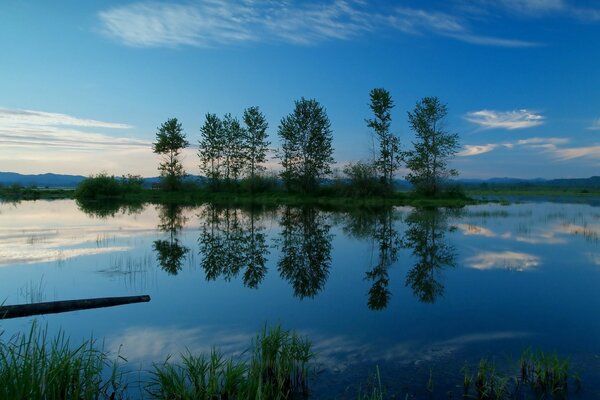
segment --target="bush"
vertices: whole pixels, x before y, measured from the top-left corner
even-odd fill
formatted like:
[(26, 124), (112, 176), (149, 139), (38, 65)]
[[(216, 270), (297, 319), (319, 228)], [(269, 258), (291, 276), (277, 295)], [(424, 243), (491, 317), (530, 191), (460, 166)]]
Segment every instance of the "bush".
[(121, 197), (126, 194), (141, 192), (142, 188), (143, 180), (140, 176), (128, 175), (121, 178), (110, 177), (107, 173), (104, 172), (87, 178), (79, 184), (75, 191), (75, 198), (82, 200), (92, 200), (110, 198), (116, 198)]
[(374, 164), (366, 162), (359, 161), (355, 163), (350, 163), (344, 167), (343, 172), (348, 177), (349, 181), (347, 188), (347, 194), (351, 195), (360, 196), (387, 195), (391, 192), (391, 188), (389, 188), (380, 179), (377, 175), (377, 171)]

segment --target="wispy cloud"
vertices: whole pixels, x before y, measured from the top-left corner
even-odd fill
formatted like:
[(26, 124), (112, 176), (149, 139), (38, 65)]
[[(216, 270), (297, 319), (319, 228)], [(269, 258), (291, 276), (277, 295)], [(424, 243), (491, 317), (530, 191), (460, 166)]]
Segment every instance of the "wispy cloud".
[(209, 47), (227, 44), (255, 42), (281, 42), (306, 45), (331, 40), (346, 40), (387, 30), (394, 30), (413, 35), (434, 34), (473, 44), (509, 47), (524, 47), (537, 45), (532, 42), (480, 35), (474, 32), (463, 19), (448, 13), (405, 7), (388, 7), (384, 10), (379, 4), (363, 0), (335, 0), (324, 3), (307, 3), (299, 1), (269, 1), (259, 2), (252, 0), (206, 0), (190, 3), (177, 3), (141, 2), (111, 8), (98, 14), (104, 34), (129, 46), (138, 47), (165, 47), (186, 46)]
[(500, 10), (519, 17), (528, 18), (566, 17), (588, 22), (600, 21), (600, 9), (592, 6), (583, 6), (581, 3), (574, 0), (471, 0), (458, 0), (462, 5), (462, 9), (479, 14), (488, 14)]
[(556, 146), (568, 143), (570, 139), (564, 138), (556, 138), (552, 137), (548, 138), (536, 137), (523, 139), (514, 142), (494, 143), (479, 145), (465, 145), (462, 151), (458, 152), (456, 156), (463, 157), (468, 157), (488, 153), (499, 148), (513, 149), (521, 147), (536, 149), (544, 151), (556, 152), (560, 150)]
[(462, 151), (458, 152), (457, 155), (461, 157), (468, 156), (473, 156), (482, 154), (490, 152), (500, 146), (500, 144), (486, 144), (482, 145), (465, 145)]
[(544, 121), (544, 117), (541, 115), (526, 109), (520, 109), (522, 110), (506, 111), (482, 110), (467, 113), (465, 117), (468, 121), (478, 125), (485, 129), (506, 129), (510, 130), (530, 128), (541, 125)]
[(594, 145), (596, 146), (580, 147), (557, 149), (554, 154), (561, 160), (570, 160), (583, 157), (590, 158), (600, 159), (600, 145)]
[(126, 124), (106, 122), (89, 119), (83, 119), (64, 114), (29, 110), (13, 109), (9, 109), (0, 107), (0, 126), (19, 126), (23, 125), (30, 126), (43, 125), (58, 126), (62, 125), (84, 127), (119, 129), (126, 129), (133, 127)]
[(33, 146), (66, 148), (65, 149), (97, 150), (104, 148), (149, 146), (149, 142), (135, 139), (111, 136), (106, 134), (84, 131), (80, 128), (128, 129), (132, 127), (127, 124), (106, 122), (90, 119), (84, 119), (64, 114), (39, 111), (0, 108), (0, 144), (7, 146), (29, 148)]
[[(102, 170), (119, 174), (124, 171), (140, 173), (142, 168), (144, 174), (156, 173), (148, 166), (155, 166), (150, 141), (110, 134), (114, 130), (121, 131), (132, 127), (127, 124), (81, 118), (65, 114), (39, 111), (0, 108), (0, 144), (4, 150), (0, 155), (0, 170), (9, 171), (18, 171), (23, 173), (60, 172), (85, 174), (96, 173)], [(131, 169), (123, 170), (124, 165)]]
[(600, 130), (600, 118), (596, 119), (595, 119), (587, 129), (592, 130)]

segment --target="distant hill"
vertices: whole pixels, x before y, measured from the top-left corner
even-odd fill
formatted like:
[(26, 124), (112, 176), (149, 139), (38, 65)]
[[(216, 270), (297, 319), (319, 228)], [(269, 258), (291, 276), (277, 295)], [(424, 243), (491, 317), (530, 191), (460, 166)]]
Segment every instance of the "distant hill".
[(460, 179), (455, 181), (455, 182), (465, 186), (511, 187), (541, 187), (564, 188), (600, 188), (600, 176), (593, 176), (589, 178), (550, 179), (544, 179), (540, 178), (532, 179), (504, 178), (476, 179)]
[[(33, 175), (28, 175), (11, 172), (0, 172), (0, 185), (5, 186), (16, 184), (26, 187), (35, 186), (35, 187), (62, 188), (74, 188), (87, 177), (79, 175), (68, 175), (48, 173)], [(148, 178), (144, 178), (144, 186), (149, 187), (160, 181), (160, 177), (152, 177)], [(194, 182), (201, 181), (205, 178), (198, 176), (190, 175), (185, 178), (185, 181), (192, 181)]]
[[(505, 177), (497, 177), (485, 179), (459, 179), (453, 181), (456, 183), (468, 187), (473, 186), (482, 187), (530, 187), (534, 186), (541, 187), (582, 188), (600, 188), (600, 176), (593, 176), (588, 178), (552, 179), (544, 179), (540, 178), (530, 179), (525, 179)], [(74, 188), (87, 177), (79, 175), (68, 175), (48, 173), (33, 175), (28, 175), (11, 172), (0, 172), (0, 185), (5, 186), (16, 184), (27, 187), (28, 186), (58, 188)], [(204, 183), (205, 177), (194, 175), (188, 175), (184, 181)], [(144, 186), (149, 187), (160, 181), (160, 177), (149, 177), (144, 179)], [(407, 181), (398, 179), (395, 182), (396, 187), (400, 189), (409, 189), (411, 185)]]
[(27, 175), (11, 172), (0, 172), (0, 185), (7, 186), (18, 184), (22, 186), (49, 187), (74, 188), (86, 177), (78, 175), (66, 175), (49, 173), (33, 175)]

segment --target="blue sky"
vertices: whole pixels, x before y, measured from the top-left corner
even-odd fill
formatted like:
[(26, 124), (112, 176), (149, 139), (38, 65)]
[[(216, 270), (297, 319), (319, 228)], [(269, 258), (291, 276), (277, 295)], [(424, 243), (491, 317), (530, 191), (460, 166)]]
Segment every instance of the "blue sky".
[[(160, 123), (177, 116), (194, 146), (206, 113), (242, 115), (243, 109), (257, 104), (267, 116), (272, 145), (277, 148), (277, 127), (281, 118), (293, 110), (293, 101), (302, 97), (315, 98), (326, 108), (333, 127), (335, 158), (341, 167), (345, 162), (369, 158), (369, 132), (363, 119), (369, 118), (368, 91), (376, 86), (389, 89), (395, 101), (392, 129), (400, 136), (404, 149), (410, 149), (412, 137), (406, 115), (423, 96), (437, 96), (449, 107), (446, 129), (460, 134), (462, 149), (452, 163), (464, 177), (584, 177), (600, 174), (600, 2), (557, 0), (483, 0), (403, 1), (347, 0), (311, 1), (207, 0), (167, 2), (153, 1), (34, 1), (2, 0), (0, 10), (0, 172), (93, 174), (102, 171), (156, 176), (157, 157), (149, 149)], [(198, 173), (196, 149), (191, 147), (184, 156), (189, 173)]]

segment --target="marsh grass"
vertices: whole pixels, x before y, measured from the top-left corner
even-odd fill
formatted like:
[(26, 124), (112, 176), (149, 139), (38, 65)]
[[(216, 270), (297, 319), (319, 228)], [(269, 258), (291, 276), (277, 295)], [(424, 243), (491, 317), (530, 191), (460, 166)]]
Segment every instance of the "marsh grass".
[(201, 400), (224, 399), (290, 399), (296, 394), (308, 395), (308, 387), (309, 365), (314, 356), (311, 350), (311, 343), (295, 333), (283, 329), (279, 326), (272, 328), (264, 328), (263, 332), (257, 336), (249, 350), (250, 360), (226, 359), (218, 350), (212, 350), (210, 354), (196, 356), (189, 353), (182, 355), (182, 364), (176, 364), (168, 360), (163, 364), (155, 365), (148, 391), (150, 397), (156, 399), (192, 399)]
[(538, 351), (525, 350), (519, 360), (520, 372), (520, 378), (522, 382), (528, 384), (536, 394), (557, 396), (561, 397), (566, 396), (568, 389), (568, 384), (569, 378), (577, 378), (571, 373), (570, 362), (569, 358), (561, 358), (554, 353), (548, 354)]
[[(125, 389), (121, 384), (121, 376), (118, 372), (117, 364), (109, 361), (108, 354), (97, 349), (94, 340), (85, 341), (77, 347), (73, 347), (61, 332), (51, 340), (47, 337), (47, 331), (40, 329), (34, 321), (28, 334), (16, 335), (6, 342), (0, 342), (0, 399), (41, 399), (45, 400), (62, 399), (85, 400), (90, 399), (110, 399), (121, 398)], [(112, 371), (108, 375), (107, 370)]]
[(386, 394), (383, 387), (380, 374), (379, 368), (377, 365), (375, 375), (371, 376), (368, 381), (365, 389), (361, 386), (359, 386), (357, 400), (382, 400), (386, 398)]
[(528, 349), (522, 353), (517, 363), (519, 371), (515, 374), (504, 374), (498, 371), (494, 362), (486, 359), (481, 359), (475, 371), (473, 373), (467, 363), (462, 370), (463, 376), (463, 398), (486, 399), (508, 399), (527, 398), (530, 394), (537, 398), (550, 398), (559, 399), (568, 397), (568, 382), (572, 380), (577, 391), (581, 389), (581, 380), (579, 374), (571, 371), (569, 358), (562, 358), (553, 353), (545, 353), (541, 351), (532, 351)]

